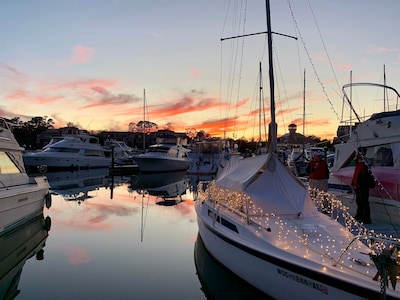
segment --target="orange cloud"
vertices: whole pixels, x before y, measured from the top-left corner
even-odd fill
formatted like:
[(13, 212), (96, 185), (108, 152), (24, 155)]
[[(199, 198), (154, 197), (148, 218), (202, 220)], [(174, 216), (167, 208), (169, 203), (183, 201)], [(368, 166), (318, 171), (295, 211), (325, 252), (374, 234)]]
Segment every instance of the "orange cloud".
[(174, 116), (182, 114), (196, 111), (197, 112), (206, 110), (221, 106), (219, 100), (214, 98), (204, 98), (196, 99), (192, 97), (182, 96), (182, 98), (180, 99), (173, 100), (169, 103), (165, 105), (159, 106), (154, 106), (147, 108), (151, 112), (151, 116), (153, 116), (156, 118), (161, 118)]

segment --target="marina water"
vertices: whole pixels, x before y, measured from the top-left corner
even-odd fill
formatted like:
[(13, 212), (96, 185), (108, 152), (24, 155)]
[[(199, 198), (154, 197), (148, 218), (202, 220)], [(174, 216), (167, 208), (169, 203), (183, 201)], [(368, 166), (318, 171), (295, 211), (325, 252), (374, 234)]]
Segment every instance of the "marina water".
[(42, 218), (46, 218), (46, 224), (50, 226), (39, 256), (28, 258), (21, 266), (16, 299), (213, 299), (239, 299), (242, 295), (252, 295), (254, 300), (260, 295), (224, 269), (211, 258), (198, 240), (198, 230), (194, 208), (194, 185), (200, 178), (183, 176), (188, 183), (187, 187), (182, 196), (165, 202), (162, 195), (152, 196), (158, 192), (156, 185), (168, 178), (180, 177), (176, 174), (154, 174), (147, 179), (149, 192), (145, 189), (145, 183), (141, 182), (143, 189), (135, 185), (140, 175), (109, 178), (107, 170), (94, 170), (91, 171), (48, 173), (53, 192), (51, 206), (44, 209)]

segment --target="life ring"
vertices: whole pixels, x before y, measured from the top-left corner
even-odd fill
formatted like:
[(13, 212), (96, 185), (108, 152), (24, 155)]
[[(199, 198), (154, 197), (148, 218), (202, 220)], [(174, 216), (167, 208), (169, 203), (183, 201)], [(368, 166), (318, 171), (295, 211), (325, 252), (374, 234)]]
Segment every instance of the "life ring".
[(41, 165), (37, 167), (40, 174), (41, 172), (42, 174), (47, 172), (47, 166), (45, 165)]

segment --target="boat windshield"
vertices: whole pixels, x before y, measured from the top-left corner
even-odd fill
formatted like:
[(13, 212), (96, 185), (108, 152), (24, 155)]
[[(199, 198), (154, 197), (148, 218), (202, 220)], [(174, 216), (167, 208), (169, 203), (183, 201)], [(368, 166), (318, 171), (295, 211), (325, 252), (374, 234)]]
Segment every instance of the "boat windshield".
[(372, 147), (367, 147), (366, 152), (366, 158), (371, 166), (389, 167), (393, 167), (394, 166), (393, 157), (392, 145), (390, 144), (381, 144), (383, 145), (370, 146)]
[(0, 152), (0, 174), (8, 174), (21, 173), (21, 172), (15, 164), (5, 152)]
[(78, 148), (60, 148), (50, 147), (52, 148), (48, 148), (45, 150), (43, 151), (50, 152), (55, 152), (72, 153), (77, 153), (81, 150)]
[(84, 155), (87, 156), (95, 156), (104, 157), (105, 155), (104, 151), (96, 150), (85, 150)]

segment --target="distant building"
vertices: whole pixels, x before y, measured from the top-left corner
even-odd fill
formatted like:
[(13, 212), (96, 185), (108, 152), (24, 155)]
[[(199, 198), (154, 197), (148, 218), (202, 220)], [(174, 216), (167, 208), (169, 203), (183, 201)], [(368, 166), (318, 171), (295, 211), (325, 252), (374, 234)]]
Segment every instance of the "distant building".
[(315, 143), (311, 138), (307, 138), (307, 137), (301, 134), (296, 132), (297, 130), (297, 125), (292, 123), (288, 126), (288, 130), (289, 132), (283, 135), (277, 139), (278, 143), (278, 147), (282, 149), (283, 148), (290, 149), (296, 147), (302, 147), (303, 145), (307, 144), (311, 145)]

